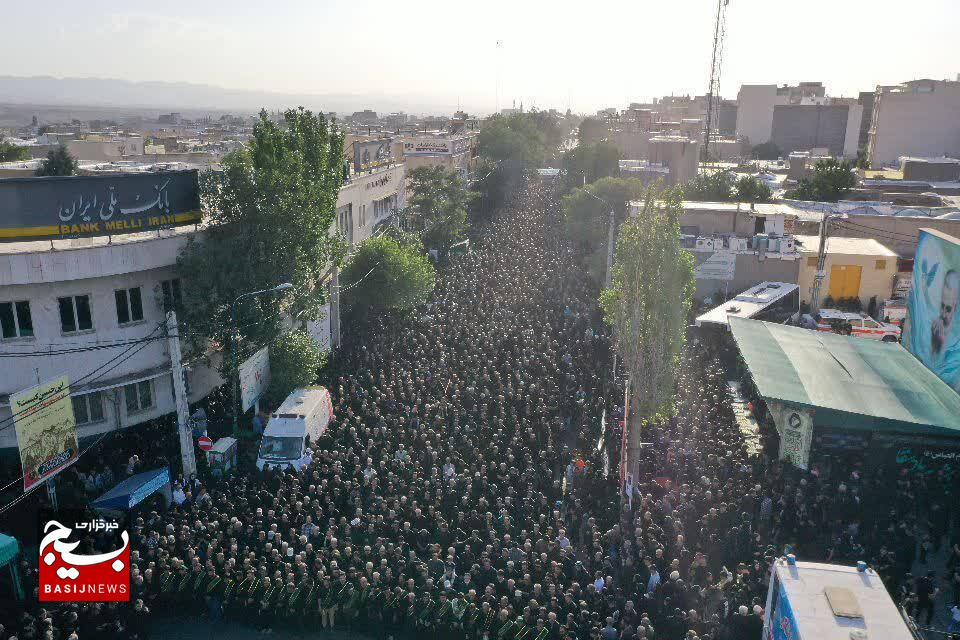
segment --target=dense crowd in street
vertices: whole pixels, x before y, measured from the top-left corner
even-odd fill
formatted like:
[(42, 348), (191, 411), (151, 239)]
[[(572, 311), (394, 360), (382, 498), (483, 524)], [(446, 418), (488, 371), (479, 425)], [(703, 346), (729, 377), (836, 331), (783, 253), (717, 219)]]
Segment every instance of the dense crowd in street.
[[(892, 592), (929, 624), (934, 612), (937, 587), (960, 599), (960, 549), (951, 535), (948, 482), (936, 476), (865, 479), (856, 467), (826, 466), (803, 473), (763, 454), (751, 457), (731, 409), (715, 344), (689, 345), (678, 376), (677, 415), (645, 427), (639, 474), (622, 501), (617, 488), (616, 418), (622, 410), (623, 381), (611, 379), (610, 340), (596, 307), (597, 292), (583, 275), (560, 232), (556, 202), (537, 186), (528, 186), (504, 215), (490, 224), (477, 250), (443, 267), (430, 303), (410, 319), (384, 324), (349, 348), (331, 385), (337, 416), (328, 433), (314, 445), (314, 461), (301, 472), (276, 471), (182, 484), (183, 501), (167, 511), (143, 509), (133, 523), (133, 606), (75, 605), (54, 611), (35, 609), (0, 633), (0, 639), (147, 637), (148, 615), (226, 618), (263, 630), (284, 629), (299, 633), (337, 627), (384, 636), (480, 640), (760, 640), (770, 561), (789, 551), (804, 560), (867, 561), (881, 573)], [(933, 557), (943, 544), (949, 546), (947, 572), (911, 576), (918, 550)], [(608, 477), (597, 444), (604, 414), (613, 454)]]

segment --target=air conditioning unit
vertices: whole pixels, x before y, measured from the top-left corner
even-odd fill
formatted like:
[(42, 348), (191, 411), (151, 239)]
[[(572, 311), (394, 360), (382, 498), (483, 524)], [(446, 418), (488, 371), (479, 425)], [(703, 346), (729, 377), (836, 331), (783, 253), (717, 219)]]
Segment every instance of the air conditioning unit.
[(781, 253), (796, 253), (796, 239), (792, 236), (788, 236), (781, 239), (780, 249)]
[(696, 241), (696, 249), (702, 251), (714, 251), (714, 239), (710, 238), (698, 237)]
[(729, 247), (731, 251), (744, 251), (748, 249), (749, 241), (746, 237), (729, 237)]

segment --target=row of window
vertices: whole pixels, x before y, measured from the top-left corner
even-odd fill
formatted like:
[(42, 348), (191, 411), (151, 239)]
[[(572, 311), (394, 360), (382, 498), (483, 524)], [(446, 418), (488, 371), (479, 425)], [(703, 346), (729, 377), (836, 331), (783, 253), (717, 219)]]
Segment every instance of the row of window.
[[(94, 330), (91, 296), (85, 294), (57, 298), (61, 331), (65, 335)], [(35, 337), (30, 300), (0, 302), (0, 335), (4, 339)], [(118, 326), (124, 326), (144, 320), (143, 298), (141, 286), (125, 289), (115, 290), (115, 303)], [(179, 278), (160, 282), (162, 304), (164, 311), (174, 308), (181, 303), (181, 290)]]
[[(77, 426), (100, 423), (105, 419), (104, 404), (104, 394), (98, 391), (82, 395), (72, 396), (72, 402)], [(128, 415), (144, 411), (154, 407), (154, 400), (151, 382), (147, 380), (122, 386), (125, 400), (126, 411)]]

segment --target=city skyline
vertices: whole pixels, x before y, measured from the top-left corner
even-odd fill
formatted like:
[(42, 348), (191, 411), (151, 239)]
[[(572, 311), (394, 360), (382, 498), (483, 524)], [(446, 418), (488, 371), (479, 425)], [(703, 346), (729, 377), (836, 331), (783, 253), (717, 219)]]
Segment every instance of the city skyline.
[[(344, 5), (277, 0), (267, 15), (247, 0), (231, 4), (229, 14), (216, 7), (177, 0), (147, 9), (127, 10), (108, 0), (94, 0), (81, 6), (57, 0), (53, 4), (43, 46), (37, 48), (34, 29), (9, 29), (0, 75), (70, 78), (111, 78), (140, 82), (187, 82), (236, 90), (319, 96), (330, 94), (356, 95), (376, 110), (378, 97), (389, 103), (408, 101), (442, 110), (459, 107), (478, 114), (516, 105), (588, 112), (666, 95), (694, 95), (706, 93), (715, 6), (713, 0), (681, 0), (668, 6), (627, 5), (592, 14), (569, 2), (509, 4), (497, 1), (467, 21), (433, 0), (414, 2), (404, 12), (368, 0)], [(733, 99), (740, 84), (779, 84), (821, 80), (830, 95), (856, 96), (859, 91), (922, 77), (956, 79), (960, 47), (948, 31), (960, 16), (960, 8), (942, 0), (919, 0), (906, 9), (892, 2), (852, 3), (807, 2), (801, 11), (782, 16), (757, 0), (733, 0), (728, 7), (721, 94)], [(35, 20), (28, 6), (7, 8), (8, 25), (24, 24)], [(860, 34), (874, 35), (874, 43), (864, 42)], [(11, 55), (29, 49), (30, 56)]]

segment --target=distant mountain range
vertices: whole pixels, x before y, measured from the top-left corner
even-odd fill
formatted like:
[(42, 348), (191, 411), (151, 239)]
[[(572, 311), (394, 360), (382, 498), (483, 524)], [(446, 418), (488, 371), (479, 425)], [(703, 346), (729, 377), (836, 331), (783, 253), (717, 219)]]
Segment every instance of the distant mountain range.
[(231, 89), (210, 85), (181, 82), (144, 81), (140, 82), (102, 78), (58, 78), (47, 76), (18, 77), (0, 75), (0, 102), (10, 104), (65, 105), (115, 107), (126, 107), (146, 110), (217, 111), (255, 112), (262, 108), (272, 110), (301, 106), (317, 111), (347, 113), (370, 108), (380, 113), (403, 111), (410, 113), (452, 114), (456, 109), (456, 105), (426, 102), (423, 95), (411, 96), (408, 101), (401, 96), (337, 94), (300, 94)]

